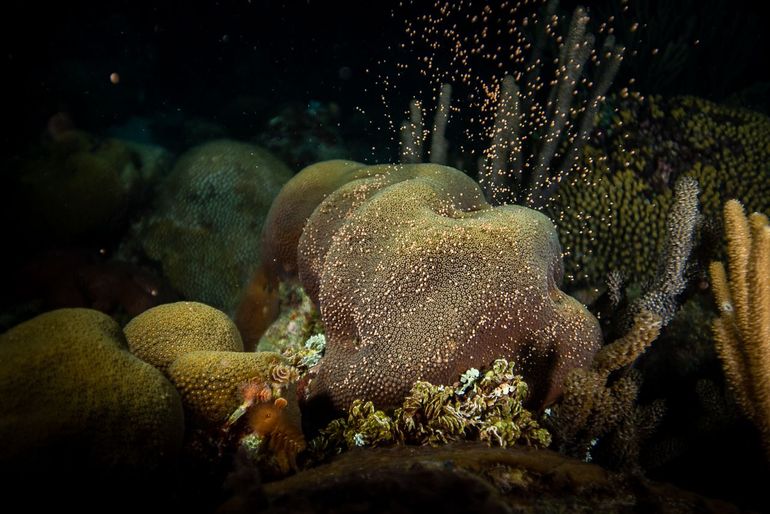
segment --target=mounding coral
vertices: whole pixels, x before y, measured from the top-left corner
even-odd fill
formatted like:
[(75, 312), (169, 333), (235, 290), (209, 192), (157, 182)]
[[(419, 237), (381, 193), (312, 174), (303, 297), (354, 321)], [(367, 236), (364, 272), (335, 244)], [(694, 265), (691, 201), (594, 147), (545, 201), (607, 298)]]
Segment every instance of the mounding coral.
[(16, 231), (19, 239), (34, 246), (40, 246), (40, 241), (70, 243), (91, 237), (101, 237), (118, 228), (125, 222), (128, 209), (146, 183), (152, 164), (146, 161), (148, 155), (143, 155), (127, 144), (116, 139), (102, 139), (81, 131), (69, 129), (56, 134), (54, 139), (35, 151), (35, 157), (23, 161), (12, 173), (10, 188), (13, 192), (11, 199), (16, 205), (14, 213), (19, 221), (11, 228)]
[(259, 233), (271, 202), (281, 187), (293, 174), (285, 165), (265, 149), (250, 144), (228, 140), (217, 140), (192, 148), (180, 157), (172, 170), (159, 187), (157, 201), (152, 213), (135, 227), (138, 239), (146, 255), (161, 264), (165, 276), (186, 299), (200, 301), (233, 314), (243, 291), (260, 261)]
[[(386, 165), (356, 168), (347, 161), (338, 163), (321, 163), (305, 169), (287, 184), (270, 210), (279, 212), (298, 205), (297, 212), (311, 213), (306, 222), (298, 215), (294, 235), (303, 224), (296, 251), (299, 275), (306, 292), (319, 305), (326, 332), (326, 351), (309, 386), (309, 402), (345, 410), (357, 399), (372, 400), (377, 407), (398, 406), (416, 380), (447, 385), (468, 368), (483, 368), (500, 356), (516, 361), (532, 390), (531, 403), (539, 407), (557, 399), (563, 378), (570, 369), (587, 364), (602, 342), (597, 320), (581, 304), (558, 289), (562, 276), (561, 250), (553, 224), (539, 212), (519, 206), (490, 207), (476, 183), (457, 169), (432, 164)], [(278, 233), (281, 217), (271, 217), (265, 228), (265, 255), (284, 256), (289, 266), (274, 258), (279, 268), (291, 272), (291, 249), (287, 238), (271, 239), (270, 234)], [(301, 197), (310, 184), (327, 184), (327, 192)]]
[(130, 351), (136, 356), (167, 374), (169, 366), (180, 356), (190, 352), (210, 350), (220, 351), (243, 352), (243, 345), (238, 329), (230, 318), (220, 310), (198, 302), (175, 302), (160, 305), (146, 311), (132, 319), (124, 328), (125, 335)]
[(180, 396), (172, 385), (158, 370), (130, 354), (119, 325), (107, 315), (94, 310), (77, 308), (50, 311), (18, 325), (0, 336), (0, 460), (4, 469), (28, 469), (37, 472), (48, 467), (71, 470), (80, 467), (107, 472), (134, 472), (153, 471), (171, 463), (181, 450), (184, 427)]

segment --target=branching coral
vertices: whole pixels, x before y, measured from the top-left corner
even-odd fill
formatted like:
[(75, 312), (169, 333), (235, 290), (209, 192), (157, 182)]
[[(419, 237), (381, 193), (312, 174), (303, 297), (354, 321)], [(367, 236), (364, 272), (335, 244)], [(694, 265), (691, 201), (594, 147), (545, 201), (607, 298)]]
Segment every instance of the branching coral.
[(610, 377), (614, 373), (632, 364), (659, 335), (662, 319), (657, 315), (644, 310), (636, 315), (633, 326), (625, 336), (604, 347), (597, 353), (590, 369), (576, 369), (569, 373), (564, 385), (564, 394), (560, 403), (553, 408), (548, 424), (561, 451), (582, 458), (587, 458), (592, 447), (598, 439), (613, 432), (617, 449), (614, 454), (625, 461), (619, 464), (629, 467), (636, 466), (640, 441), (663, 415), (663, 405), (658, 402), (646, 407), (636, 405), (640, 376), (633, 372), (617, 377)]
[(722, 262), (713, 262), (710, 271), (714, 294), (720, 313), (713, 326), (716, 347), (723, 365), (728, 381), (743, 411), (759, 429), (770, 458), (770, 227), (766, 216), (755, 213), (746, 218), (741, 204), (734, 199), (725, 204), (724, 212), (729, 270), (729, 278)]
[[(479, 96), (485, 99), (481, 105), (482, 119), (494, 119), (484, 131), (491, 144), (479, 160), (478, 178), (490, 203), (496, 205), (517, 200), (537, 208), (554, 195), (560, 184), (577, 164), (580, 150), (593, 132), (599, 108), (620, 66), (624, 49), (615, 43), (614, 36), (608, 35), (601, 49), (594, 49), (595, 37), (587, 31), (589, 18), (583, 6), (574, 9), (565, 34), (558, 25), (564, 21), (556, 13), (558, 0), (551, 0), (539, 11), (528, 12), (521, 4), (499, 14), (488, 4), (477, 17), (468, 12), (471, 8), (443, 6), (440, 18), (424, 17), (436, 26), (451, 25), (456, 16), (463, 16), (482, 25), (480, 55), (508, 73), (504, 77), (473, 78), (481, 83), (469, 97)], [(421, 162), (423, 143), (426, 138), (421, 103), (415, 99), (410, 105), (409, 120), (401, 125), (401, 163)], [(447, 145), (445, 134), (451, 87), (445, 82), (441, 87), (435, 118), (429, 162), (442, 164), (446, 163)], [(509, 22), (504, 31), (516, 45), (510, 52), (512, 62), (506, 62), (498, 42), (486, 41), (487, 34), (502, 33), (494, 24), (496, 19), (515, 19), (524, 18), (524, 23)], [(543, 55), (549, 38), (553, 38), (558, 50), (554, 70), (544, 71), (544, 63), (550, 61)], [(455, 56), (450, 66), (462, 61), (470, 69), (462, 42), (447, 51)], [(469, 71), (446, 74), (451, 78), (466, 83), (471, 80)], [(592, 64), (596, 65), (596, 75), (591, 81), (586, 78), (586, 69)], [(455, 25), (443, 32), (462, 41)], [(483, 53), (484, 43), (497, 48), (497, 52)], [(429, 52), (441, 47), (442, 41), (431, 44)], [(430, 34), (437, 29), (432, 25), (424, 31)], [(431, 78), (442, 74), (430, 69)]]
[(453, 385), (436, 385), (421, 381), (415, 383), (401, 406), (390, 415), (376, 408), (370, 401), (356, 400), (350, 408), (347, 419), (342, 418), (332, 421), (311, 444), (314, 451), (321, 454), (341, 451), (346, 448), (365, 446), (369, 447), (396, 444), (436, 445), (461, 440), (480, 440), (492, 445), (508, 447), (518, 444), (543, 448), (550, 444), (550, 436), (523, 406), (527, 393), (527, 386), (520, 376), (513, 374), (514, 364), (498, 358), (482, 376), (474, 367), (462, 375), (461, 380)]

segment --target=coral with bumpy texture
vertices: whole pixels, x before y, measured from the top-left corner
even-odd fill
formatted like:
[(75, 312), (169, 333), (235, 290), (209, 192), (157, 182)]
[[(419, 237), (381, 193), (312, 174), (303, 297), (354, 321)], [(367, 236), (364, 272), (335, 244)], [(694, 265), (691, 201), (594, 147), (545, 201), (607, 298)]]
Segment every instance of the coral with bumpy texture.
[[(553, 224), (539, 212), (519, 206), (490, 207), (476, 183), (458, 170), (438, 165), (375, 166), (347, 172), (352, 180), (326, 196), (307, 222), (297, 249), (300, 277), (308, 295), (318, 303), (326, 329), (327, 351), (309, 388), (311, 401), (330, 401), (338, 410), (348, 408), (356, 398), (371, 400), (379, 407), (398, 405), (415, 381), (423, 380), (438, 384), (450, 383), (462, 372), (471, 367), (483, 368), (502, 355), (519, 363), (525, 378), (532, 386), (532, 404), (540, 406), (554, 401), (560, 393), (560, 382), (568, 370), (588, 363), (602, 341), (598, 322), (581, 304), (558, 289), (562, 276), (561, 250)], [(308, 182), (311, 168), (297, 176)]]
[(23, 163), (16, 174), (16, 184), (11, 185), (12, 198), (18, 202), (15, 212), (18, 222), (11, 228), (17, 231), (20, 238), (34, 244), (40, 244), (40, 240), (67, 242), (105, 234), (119, 227), (125, 220), (126, 214), (135, 194), (139, 192), (144, 184), (144, 163), (141, 156), (123, 142), (113, 139), (100, 139), (82, 131), (68, 130), (58, 135), (56, 139), (45, 146), (35, 150), (35, 157)]
[(317, 205), (329, 194), (351, 180), (367, 175), (362, 164), (353, 161), (331, 160), (317, 163), (306, 167), (285, 184), (271, 205), (264, 224), (262, 236), (262, 256), (266, 269), (271, 275), (283, 278), (294, 277), (297, 273), (297, 245), (306, 222)]
[(291, 171), (269, 152), (257, 146), (229, 140), (218, 140), (193, 148), (180, 157), (172, 171), (160, 186), (155, 211), (137, 226), (138, 235), (144, 250), (149, 257), (160, 262), (172, 285), (188, 299), (204, 302), (232, 314), (238, 302), (243, 288), (248, 282), (260, 261), (259, 237), (255, 237), (260, 231), (270, 204), (283, 183), (291, 177)]
[(181, 449), (184, 426), (182, 408), (179, 395), (172, 385), (158, 370), (129, 353), (119, 325), (107, 315), (91, 309), (61, 309), (46, 313), (14, 327), (0, 337), (0, 442), (0, 461), (6, 466), (60, 465), (59, 459), (76, 459), (67, 466), (85, 465), (103, 469), (147, 470), (169, 462)]
[(272, 380), (272, 371), (275, 366), (283, 363), (282, 356), (268, 352), (251, 353), (239, 351), (195, 351), (181, 355), (168, 367), (168, 377), (180, 392), (185, 409), (196, 420), (207, 426), (222, 426), (242, 402), (242, 385), (254, 381), (269, 385)]
[(138, 357), (166, 373), (172, 362), (180, 356), (193, 351), (243, 351), (243, 344), (237, 328), (226, 314), (210, 306), (196, 302), (176, 302), (157, 306), (144, 312), (130, 321), (123, 329), (131, 352)]

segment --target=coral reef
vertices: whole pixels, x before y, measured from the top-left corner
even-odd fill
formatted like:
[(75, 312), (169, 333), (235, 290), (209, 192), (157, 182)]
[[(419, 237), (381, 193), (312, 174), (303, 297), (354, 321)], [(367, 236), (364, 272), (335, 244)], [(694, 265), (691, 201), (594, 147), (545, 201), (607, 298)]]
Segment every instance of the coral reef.
[(725, 203), (724, 211), (729, 271), (729, 279), (723, 263), (714, 261), (710, 268), (713, 290), (720, 314), (713, 325), (716, 348), (723, 365), (728, 382), (742, 410), (760, 431), (770, 460), (770, 228), (767, 217), (757, 212), (746, 218), (742, 204), (735, 199)]
[(527, 397), (527, 386), (520, 377), (513, 373), (514, 364), (498, 358), (483, 375), (475, 367), (462, 374), (459, 381), (452, 385), (437, 385), (419, 381), (414, 384), (402, 405), (390, 415), (375, 408), (371, 401), (354, 400), (346, 419), (333, 420), (310, 444), (314, 452), (323, 455), (357, 447), (373, 447), (394, 444), (436, 445), (465, 440), (479, 440), (491, 445), (506, 447), (522, 444), (545, 449), (551, 442), (550, 434), (540, 427), (523, 405)]
[[(336, 170), (334, 163), (315, 165), (297, 175), (277, 198), (271, 211), (286, 211), (286, 205), (305, 203), (304, 212), (311, 212), (295, 250), (304, 289), (320, 307), (327, 343), (326, 352), (309, 387), (311, 403), (329, 401), (337, 410), (349, 407), (356, 398), (371, 400), (379, 407), (397, 406), (417, 379), (439, 384), (451, 383), (459, 373), (472, 367), (483, 368), (500, 356), (517, 361), (532, 390), (532, 405), (550, 404), (559, 394), (561, 381), (568, 370), (588, 362), (602, 339), (597, 322), (582, 305), (558, 289), (562, 276), (561, 251), (553, 224), (540, 213), (517, 205), (493, 208), (486, 203), (477, 184), (456, 169), (435, 165), (383, 165), (357, 169), (344, 160)], [(321, 198), (297, 197), (309, 183), (324, 183), (327, 172), (339, 186), (314, 209), (307, 203)], [(290, 254), (286, 238), (273, 242), (268, 237), (266, 255)], [(265, 234), (278, 233), (278, 217), (265, 226)]]
[(590, 369), (573, 369), (565, 379), (563, 399), (553, 409), (546, 425), (552, 433), (561, 452), (584, 459), (590, 456), (590, 450), (601, 438), (611, 434), (616, 450), (613, 455), (621, 461), (618, 466), (636, 471), (641, 440), (648, 436), (663, 414), (663, 404), (658, 402), (648, 406), (636, 405), (640, 379), (638, 373), (629, 373), (616, 377), (611, 374), (631, 365), (659, 335), (661, 326), (661, 317), (646, 311), (641, 311), (636, 316), (634, 324), (625, 336), (603, 347), (596, 355)]
[(146, 255), (161, 264), (164, 274), (175, 288), (188, 300), (200, 301), (233, 314), (242, 292), (260, 262), (259, 239), (253, 236), (259, 233), (269, 206), (282, 184), (291, 177), (291, 171), (268, 151), (256, 146), (229, 140), (217, 140), (191, 149), (181, 156), (158, 190), (157, 202), (151, 214), (142, 219), (134, 229)]
[(279, 286), (280, 307), (281, 313), (262, 335), (257, 346), (258, 351), (272, 351), (284, 354), (300, 350), (311, 335), (323, 332), (323, 328), (318, 309), (300, 286), (293, 283), (281, 282)]
[(136, 356), (167, 374), (169, 366), (179, 357), (192, 351), (218, 351), (243, 352), (243, 344), (237, 328), (226, 314), (210, 306), (196, 302), (177, 302), (158, 306), (144, 312), (130, 321), (124, 328), (125, 335), (130, 351)]
[(182, 448), (183, 413), (179, 395), (172, 385), (158, 370), (130, 354), (119, 325), (107, 315), (91, 309), (61, 309), (46, 313), (16, 326), (0, 337), (0, 441), (0, 459), (3, 469), (21, 473), (25, 470), (57, 469), (68, 474), (82, 468), (109, 473), (120, 471), (149, 472), (172, 463)]

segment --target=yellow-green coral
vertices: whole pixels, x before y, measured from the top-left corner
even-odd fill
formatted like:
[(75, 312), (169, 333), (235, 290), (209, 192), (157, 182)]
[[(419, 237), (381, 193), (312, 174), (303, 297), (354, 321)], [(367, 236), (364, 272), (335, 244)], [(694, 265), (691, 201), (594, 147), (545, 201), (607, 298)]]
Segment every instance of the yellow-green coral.
[(179, 395), (172, 385), (158, 370), (129, 353), (119, 325), (107, 315), (90, 309), (61, 309), (46, 313), (14, 327), (0, 337), (0, 460), (4, 466), (44, 464), (55, 458), (71, 458), (90, 466), (113, 468), (146, 469), (156, 467), (174, 457), (181, 448), (183, 432), (183, 414)]
[(415, 383), (401, 406), (390, 414), (376, 409), (370, 401), (354, 400), (347, 417), (332, 421), (311, 444), (314, 450), (321, 454), (359, 446), (380, 446), (394, 444), (425, 444), (436, 445), (461, 440), (479, 440), (504, 447), (520, 444), (537, 447), (548, 447), (551, 437), (522, 405), (528, 394), (527, 384), (513, 372), (514, 364), (498, 358), (482, 376), (476, 369), (469, 369), (453, 386), (436, 385), (421, 381)]
[(168, 367), (168, 377), (180, 392), (185, 409), (198, 422), (211, 427), (224, 426), (230, 416), (243, 402), (242, 387), (250, 382), (255, 381), (269, 385), (273, 384), (272, 375), (274, 367), (285, 362), (280, 355), (268, 352), (210, 351), (193, 351), (180, 356)]
[(208, 350), (233, 351), (243, 351), (243, 344), (237, 328), (226, 314), (210, 306), (196, 302), (175, 302), (154, 307), (133, 318), (124, 328), (129, 347), (133, 354), (156, 367), (165, 373), (176, 358), (188, 352)]
[(700, 185), (702, 212), (706, 220), (719, 221), (721, 205), (729, 198), (738, 198), (752, 211), (770, 213), (770, 119), (763, 114), (717, 104), (696, 97), (652, 98), (644, 100), (633, 94), (619, 104), (617, 114), (592, 143), (584, 149), (582, 175), (574, 177), (559, 189), (559, 197), (547, 210), (557, 225), (563, 245), (568, 253), (566, 272), (580, 283), (599, 284), (610, 270), (620, 271), (629, 279), (644, 280), (652, 277), (665, 235), (664, 217), (671, 203), (673, 184), (680, 175), (694, 177)]

